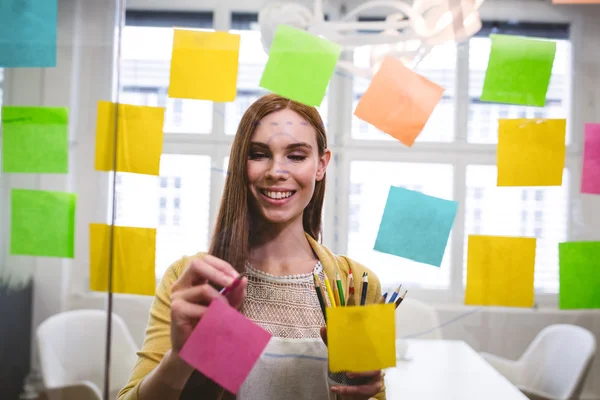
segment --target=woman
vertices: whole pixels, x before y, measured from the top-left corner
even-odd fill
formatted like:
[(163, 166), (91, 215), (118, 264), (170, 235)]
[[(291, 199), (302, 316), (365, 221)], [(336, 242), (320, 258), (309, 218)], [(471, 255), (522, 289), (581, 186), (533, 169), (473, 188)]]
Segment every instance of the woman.
[[(386, 399), (381, 371), (357, 374), (367, 381), (361, 386), (328, 386), (325, 324), (314, 288), (313, 271), (322, 279), (334, 277), (337, 270), (345, 281), (351, 268), (355, 277), (369, 271), (368, 303), (374, 303), (381, 295), (380, 284), (375, 275), (360, 264), (333, 254), (317, 241), (321, 230), (321, 216), (325, 190), (325, 174), (331, 155), (327, 145), (324, 125), (316, 109), (269, 93), (252, 104), (242, 117), (231, 151), (229, 170), (209, 254), (200, 254), (177, 261), (166, 272), (158, 288), (152, 307), (144, 344), (129, 382), (119, 395), (119, 400), (218, 399), (235, 398), (186, 364), (178, 354), (212, 299), (227, 301), (273, 335), (263, 355), (244, 383), (236, 398), (247, 400), (284, 399), (328, 399), (336, 396), (340, 399)], [(241, 284), (224, 299), (217, 289), (230, 285), (240, 272), (247, 272)], [(272, 354), (286, 354), (273, 358)]]

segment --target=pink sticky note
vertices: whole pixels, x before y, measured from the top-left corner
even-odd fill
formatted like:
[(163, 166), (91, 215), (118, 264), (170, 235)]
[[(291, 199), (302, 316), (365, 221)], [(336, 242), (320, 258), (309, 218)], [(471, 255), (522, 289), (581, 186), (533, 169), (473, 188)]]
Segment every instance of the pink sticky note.
[(231, 393), (236, 394), (270, 340), (271, 334), (248, 319), (223, 301), (215, 300), (211, 304), (181, 350), (180, 357), (193, 367)]
[(582, 177), (581, 192), (589, 194), (600, 194), (600, 124), (585, 124), (585, 138), (583, 164)]

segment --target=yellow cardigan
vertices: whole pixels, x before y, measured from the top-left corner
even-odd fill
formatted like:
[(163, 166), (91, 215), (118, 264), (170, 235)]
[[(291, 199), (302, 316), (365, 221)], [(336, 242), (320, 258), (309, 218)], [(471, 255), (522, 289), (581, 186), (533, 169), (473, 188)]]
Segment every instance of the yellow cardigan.
[[(144, 342), (141, 350), (137, 353), (138, 359), (127, 384), (119, 393), (118, 400), (139, 400), (138, 394), (140, 383), (151, 371), (155, 369), (166, 353), (171, 348), (170, 325), (170, 308), (171, 286), (179, 277), (188, 266), (193, 258), (203, 257), (206, 253), (200, 253), (191, 257), (183, 257), (171, 265), (165, 273), (157, 289), (151, 309)], [(378, 277), (362, 265), (353, 261), (346, 257), (333, 254), (328, 248), (314, 240), (310, 235), (306, 234), (307, 239), (322, 265), (327, 276), (332, 280), (337, 270), (345, 284), (351, 266), (355, 282), (359, 282), (363, 272), (369, 272), (369, 283), (366, 304), (375, 303), (381, 296), (381, 287)], [(386, 400), (385, 387), (375, 398), (379, 400)], [(360, 294), (356, 289), (355, 294), (355, 305), (360, 303)]]

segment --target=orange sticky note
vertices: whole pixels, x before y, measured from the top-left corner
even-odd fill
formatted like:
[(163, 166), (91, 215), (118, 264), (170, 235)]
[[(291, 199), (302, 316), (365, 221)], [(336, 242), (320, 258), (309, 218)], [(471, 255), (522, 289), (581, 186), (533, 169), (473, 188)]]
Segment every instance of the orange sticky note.
[(554, 4), (600, 4), (600, 0), (552, 0), (553, 5)]
[(499, 125), (497, 155), (498, 174), (497, 181), (497, 186), (561, 186), (566, 152), (565, 138), (566, 132), (566, 119), (499, 119)]
[[(159, 175), (159, 167), (163, 141), (164, 108), (119, 104), (118, 111), (118, 123), (116, 139), (117, 156), (116, 163), (116, 171), (153, 175)], [(115, 119), (117, 115), (117, 108), (115, 103), (100, 100), (98, 104), (98, 111), (96, 129), (96, 140), (95, 169), (101, 171), (114, 171), (115, 143)]]
[(532, 307), (534, 302), (534, 270), (536, 247), (536, 238), (470, 235), (468, 241), (467, 278), (466, 283), (465, 304), (470, 305), (504, 306), (509, 307)]
[(122, 293), (154, 296), (156, 287), (155, 269), (156, 229), (115, 226), (111, 226), (104, 224), (90, 224), (90, 290), (104, 292), (108, 291), (108, 277), (110, 240), (112, 227), (113, 247), (112, 267), (113, 271), (112, 292), (117, 293)]
[(354, 113), (358, 117), (397, 139), (404, 144), (410, 147), (421, 132), (436, 106), (441, 99), (445, 89), (407, 68), (402, 62), (390, 56), (386, 56), (380, 68), (373, 78), (368, 88), (361, 98)]

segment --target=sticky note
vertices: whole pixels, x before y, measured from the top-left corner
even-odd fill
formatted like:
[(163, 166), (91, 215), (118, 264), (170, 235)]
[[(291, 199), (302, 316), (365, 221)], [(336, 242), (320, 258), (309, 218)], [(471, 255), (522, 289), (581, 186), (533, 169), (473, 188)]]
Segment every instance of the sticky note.
[(536, 238), (471, 235), (468, 236), (467, 276), (466, 285), (465, 304), (470, 305), (502, 306), (511, 307), (532, 307), (534, 302), (534, 270), (536, 247)]
[(500, 119), (497, 150), (497, 186), (561, 186), (566, 152), (565, 138), (566, 132), (566, 120), (562, 119)]
[(320, 106), (326, 92), (327, 87), (333, 73), (342, 49), (340, 45), (319, 37), (297, 28), (280, 24), (277, 29), (269, 51), (269, 57), (260, 82), (260, 87), (264, 88), (282, 96), (312, 106)]
[(74, 253), (76, 195), (71, 193), (37, 190), (11, 189), (11, 221), (10, 254), (17, 255), (23, 255), (74, 258)]
[(492, 42), (491, 50), (480, 101), (493, 102), (542, 107), (545, 105), (546, 96), (551, 76), (556, 49), (556, 43), (552, 41), (508, 35), (491, 34), (490, 38)]
[(600, 194), (600, 124), (585, 124), (585, 133), (583, 157), (581, 192), (588, 194)]
[(553, 5), (554, 4), (600, 4), (600, 0), (552, 0)]
[(183, 347), (180, 353), (181, 358), (193, 367), (231, 393), (236, 394), (262, 353), (271, 338), (271, 334), (248, 319), (236, 310), (221, 300), (213, 300), (210, 305)]
[(238, 62), (240, 43), (240, 35), (223, 32), (208, 32), (176, 29), (174, 33), (170, 75), (170, 82), (168, 92), (169, 97), (176, 98), (207, 100), (219, 102), (229, 102), (234, 101), (237, 89)]
[(419, 262), (439, 267), (441, 263), (456, 214), (458, 206), (457, 202), (429, 196), (419, 192), (392, 186), (389, 191), (382, 218), (373, 250), (395, 255)]
[(395, 333), (395, 304), (376, 304), (374, 305), (326, 308), (329, 370), (335, 372), (347, 371), (352, 372), (363, 372), (383, 369), (396, 366)]
[(58, 0), (1, 0), (0, 5), (0, 68), (35, 67), (56, 67), (58, 4)]
[(591, 308), (600, 309), (600, 265), (598, 260), (600, 260), (600, 241), (590, 241), (586, 242), (571, 242), (559, 243), (559, 274), (560, 278), (559, 305), (559, 309), (586, 309)]
[[(163, 139), (164, 108), (119, 104), (118, 111), (117, 148), (116, 171), (152, 175), (159, 175), (159, 168)], [(95, 169), (102, 171), (115, 171), (114, 165), (115, 155), (115, 121), (117, 108), (114, 102), (99, 101), (98, 106), (98, 112), (96, 128), (96, 138)]]
[(108, 292), (108, 284), (111, 235), (112, 235), (112, 292), (117, 293), (144, 295), (151, 296), (155, 294), (156, 279), (155, 274), (156, 229), (116, 226), (112, 226), (104, 224), (90, 224), (90, 290), (95, 291)]
[(10, 173), (68, 173), (68, 110), (64, 108), (40, 107), (22, 107), (4, 106), (2, 110), (2, 171)]
[(410, 147), (421, 132), (436, 106), (442, 98), (444, 89), (431, 81), (407, 68), (402, 62), (387, 55), (382, 63), (380, 68), (375, 75), (366, 91), (359, 100), (354, 115), (397, 139), (405, 145)]

